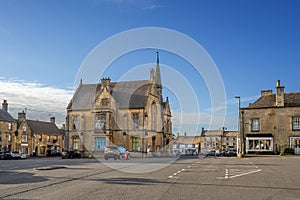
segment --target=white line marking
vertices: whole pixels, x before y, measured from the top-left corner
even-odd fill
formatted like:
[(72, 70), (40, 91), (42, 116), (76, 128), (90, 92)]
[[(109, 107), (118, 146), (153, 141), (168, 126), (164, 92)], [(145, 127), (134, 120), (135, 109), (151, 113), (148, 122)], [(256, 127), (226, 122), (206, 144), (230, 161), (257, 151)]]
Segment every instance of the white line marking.
[(176, 173), (172, 174), (175, 176), (178, 174)]
[(191, 166), (188, 166), (189, 169)]
[(186, 170), (184, 169), (180, 170), (182, 171)]
[(178, 174), (182, 172), (180, 171), (177, 172)]
[(262, 170), (260, 169), (258, 170), (252, 171), (245, 173), (239, 174), (234, 176), (228, 177), (230, 178), (234, 178), (246, 175), (259, 172)]
[(228, 169), (226, 169), (225, 172), (225, 179), (228, 179)]
[(170, 176), (167, 178), (172, 178), (174, 176)]

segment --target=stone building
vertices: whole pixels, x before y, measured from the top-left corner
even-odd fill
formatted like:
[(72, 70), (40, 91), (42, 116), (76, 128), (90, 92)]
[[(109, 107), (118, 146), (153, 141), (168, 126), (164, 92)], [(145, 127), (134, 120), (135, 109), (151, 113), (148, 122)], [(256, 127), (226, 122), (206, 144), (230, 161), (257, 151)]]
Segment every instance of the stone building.
[(8, 105), (7, 100), (4, 100), (2, 104), (2, 109), (0, 109), (0, 151), (14, 151), (16, 148), (16, 146), (14, 142), (14, 139), (17, 128), (17, 120), (14, 119), (8, 112)]
[(15, 137), (16, 151), (24, 152), (28, 155), (43, 156), (48, 156), (51, 150), (57, 150), (61, 152), (63, 148), (63, 134), (58, 128), (55, 123), (55, 117), (51, 117), (49, 122), (34, 120), (30, 120), (26, 119), (26, 114), (24, 111), (18, 114), (18, 121), (19, 125), (16, 138)]
[(201, 142), (201, 136), (190, 136), (185, 133), (184, 134), (183, 136), (180, 136), (178, 132), (177, 134), (173, 144), (173, 154), (176, 155), (180, 155), (178, 154), (185, 155), (195, 155), (199, 154), (200, 150)]
[(272, 90), (263, 90), (259, 99), (245, 108), (240, 108), (240, 123), (242, 147), (248, 153), (255, 153), (259, 152), (266, 153), (278, 153), (282, 147), (290, 147), (294, 149), (295, 153), (299, 152), (300, 142), (300, 92), (284, 93), (284, 86), (280, 86), (280, 82), (278, 79), (276, 86), (276, 94), (272, 94)]
[(101, 154), (106, 146), (123, 146), (131, 152), (147, 152), (147, 150), (154, 151), (167, 151), (162, 147), (167, 147), (171, 149), (172, 131), (171, 112), (168, 99), (163, 100), (161, 78), (158, 53), (157, 58), (156, 71), (150, 69), (150, 79), (148, 80), (121, 82), (111, 82), (111, 78), (102, 78), (101, 83), (93, 84), (86, 84), (80, 83), (74, 95), (67, 108), (66, 135), (66, 145), (69, 150), (77, 150), (87, 152), (87, 150), (95, 155), (99, 153)]
[(220, 150), (237, 149), (237, 141), (238, 131), (227, 131), (225, 127), (220, 128), (222, 129), (216, 130), (206, 130), (202, 128), (201, 138), (202, 136), (201, 145), (201, 153), (206, 153), (211, 150)]

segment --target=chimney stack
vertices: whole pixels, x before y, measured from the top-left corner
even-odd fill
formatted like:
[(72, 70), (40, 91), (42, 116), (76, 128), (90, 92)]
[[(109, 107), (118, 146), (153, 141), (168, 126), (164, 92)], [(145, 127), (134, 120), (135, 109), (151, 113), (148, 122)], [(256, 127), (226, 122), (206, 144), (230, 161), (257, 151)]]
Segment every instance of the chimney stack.
[(261, 92), (261, 96), (265, 96), (272, 95), (272, 90), (262, 90)]
[(284, 105), (284, 86), (281, 86), (280, 84), (280, 80), (277, 80), (276, 87), (276, 106), (279, 107), (283, 107)]
[(50, 122), (54, 124), (55, 124), (55, 117), (50, 117)]
[(23, 110), (21, 113), (18, 113), (18, 121), (20, 122), (24, 119), (26, 119), (26, 114)]
[(2, 106), (2, 110), (6, 111), (7, 113), (8, 109), (8, 105), (7, 100), (3, 100)]

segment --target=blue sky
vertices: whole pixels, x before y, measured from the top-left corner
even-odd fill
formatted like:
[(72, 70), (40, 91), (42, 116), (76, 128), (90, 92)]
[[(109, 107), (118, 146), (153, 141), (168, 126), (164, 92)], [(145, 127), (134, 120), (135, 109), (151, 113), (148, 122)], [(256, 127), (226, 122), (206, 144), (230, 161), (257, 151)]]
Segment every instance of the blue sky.
[[(7, 99), (9, 104), (9, 109), (14, 117), (26, 107), (29, 118), (44, 120), (48, 120), (49, 116), (57, 116), (58, 123), (63, 123), (66, 106), (73, 93), (72, 88), (79, 69), (84, 60), (97, 45), (113, 35), (131, 29), (145, 27), (158, 27), (171, 29), (182, 33), (194, 39), (206, 50), (218, 68), (222, 77), (226, 93), (226, 120), (224, 126), (230, 129), (236, 129), (237, 121), (237, 101), (234, 96), (241, 96), (241, 105), (246, 106), (260, 96), (260, 90), (267, 89), (275, 89), (276, 80), (280, 79), (287, 92), (299, 91), (300, 37), (300, 2), (295, 0), (279, 1), (275, 0), (233, 1), (210, 1), (192, 0), (188, 1), (170, 0), (78, 0), (30, 1), (0, 0), (0, 100)], [(208, 118), (211, 106), (208, 92), (204, 81), (187, 61), (169, 52), (160, 51), (160, 60), (162, 65), (169, 66), (183, 75), (196, 91), (201, 114), (199, 127), (208, 127)], [(149, 78), (149, 69), (155, 61), (155, 48), (126, 54), (112, 64), (116, 69), (121, 66), (124, 71), (133, 67), (144, 65), (145, 75), (142, 79)], [(177, 128), (178, 123), (174, 123), (174, 131), (193, 133), (195, 113), (185, 111), (181, 129)], [(110, 76), (114, 82), (123, 74), (118, 70), (109, 70), (105, 76)], [(177, 100), (170, 98), (174, 115), (180, 112)], [(171, 95), (172, 91), (165, 90), (165, 95)], [(212, 127), (217, 128), (221, 125), (216, 123)], [(99, 79), (104, 75), (99, 74)]]

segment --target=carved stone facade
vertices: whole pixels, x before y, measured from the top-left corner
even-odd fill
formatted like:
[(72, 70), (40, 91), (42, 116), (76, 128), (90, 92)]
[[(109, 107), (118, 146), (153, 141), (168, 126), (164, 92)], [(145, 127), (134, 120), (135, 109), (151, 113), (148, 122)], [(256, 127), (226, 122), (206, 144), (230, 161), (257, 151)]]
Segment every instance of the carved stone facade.
[(149, 80), (140, 81), (118, 82), (111, 82), (110, 78), (102, 78), (101, 83), (95, 84), (84, 84), (81, 82), (67, 108), (66, 139), (66, 145), (69, 150), (77, 150), (85, 152), (89, 151), (95, 155), (99, 153), (101, 154), (106, 146), (123, 146), (128, 150), (132, 152), (163, 151), (163, 146), (171, 149), (172, 131), (171, 113), (168, 98), (163, 102), (159, 62), (157, 58), (156, 74), (152, 68)]

